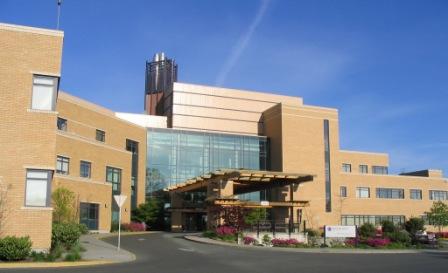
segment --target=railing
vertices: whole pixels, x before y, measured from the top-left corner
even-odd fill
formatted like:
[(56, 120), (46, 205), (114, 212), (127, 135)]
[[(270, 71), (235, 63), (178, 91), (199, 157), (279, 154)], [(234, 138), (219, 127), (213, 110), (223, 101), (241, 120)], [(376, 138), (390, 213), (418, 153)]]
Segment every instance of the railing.
[(260, 233), (264, 233), (268, 232), (273, 234), (275, 236), (276, 233), (289, 233), (287, 234), (303, 232), (306, 228), (306, 224), (304, 220), (302, 223), (296, 222), (292, 223), (288, 223), (284, 221), (264, 220), (251, 225), (248, 225), (243, 228), (243, 231), (248, 232), (256, 232), (258, 236)]

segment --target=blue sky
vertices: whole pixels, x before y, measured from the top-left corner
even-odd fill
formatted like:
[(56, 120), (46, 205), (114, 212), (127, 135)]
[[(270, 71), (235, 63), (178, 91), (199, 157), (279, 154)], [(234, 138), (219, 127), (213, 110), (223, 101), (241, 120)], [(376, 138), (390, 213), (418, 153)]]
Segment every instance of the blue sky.
[[(343, 149), (390, 152), (391, 171), (396, 172), (427, 168), (440, 168), (448, 175), (448, 15), (448, 1), (374, 0), (357, 1), (229, 0), (223, 1), (189, 0), (165, 1), (63, 0), (61, 27), (65, 32), (61, 89), (116, 111), (143, 112), (143, 97), (145, 60), (150, 59), (154, 53), (162, 50), (179, 63), (179, 81), (263, 91), (303, 97), (306, 104), (334, 107), (340, 110), (340, 144)], [(0, 22), (56, 28), (56, 0), (0, 0)]]

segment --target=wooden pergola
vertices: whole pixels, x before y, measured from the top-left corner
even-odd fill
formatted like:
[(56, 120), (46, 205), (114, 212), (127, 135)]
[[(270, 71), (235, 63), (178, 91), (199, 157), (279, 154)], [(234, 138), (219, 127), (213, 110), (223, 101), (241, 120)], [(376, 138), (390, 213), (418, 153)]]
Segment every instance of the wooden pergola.
[[(294, 200), (294, 191), (299, 184), (312, 181), (317, 176), (312, 174), (292, 173), (269, 171), (261, 171), (241, 169), (222, 169), (212, 172), (186, 180), (184, 183), (177, 184), (166, 188), (164, 190), (173, 194), (177, 193), (198, 192), (207, 192), (206, 203), (210, 205), (227, 206), (235, 206), (249, 208), (266, 207), (264, 208), (285, 207), (289, 208), (289, 217), (290, 225), (293, 225), (294, 207), (303, 207), (308, 205), (310, 201), (302, 200)], [(289, 200), (271, 201), (258, 201), (240, 200), (237, 195), (265, 190), (275, 188), (285, 187), (289, 185)], [(186, 211), (184, 207), (171, 208), (171, 211)]]

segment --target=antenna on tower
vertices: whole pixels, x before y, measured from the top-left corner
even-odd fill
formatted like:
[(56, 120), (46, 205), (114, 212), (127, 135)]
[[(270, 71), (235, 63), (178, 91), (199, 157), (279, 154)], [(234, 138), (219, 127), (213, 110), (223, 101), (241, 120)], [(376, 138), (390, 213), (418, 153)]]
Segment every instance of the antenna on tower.
[(60, 20), (60, 16), (61, 10), (62, 0), (57, 0), (57, 28), (59, 31)]

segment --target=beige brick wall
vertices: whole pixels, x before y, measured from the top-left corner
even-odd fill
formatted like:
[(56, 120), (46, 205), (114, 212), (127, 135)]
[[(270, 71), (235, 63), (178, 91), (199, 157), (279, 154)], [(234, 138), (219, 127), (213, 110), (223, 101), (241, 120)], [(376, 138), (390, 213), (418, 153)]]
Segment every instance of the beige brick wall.
[[(146, 129), (115, 117), (115, 114), (111, 111), (60, 91), (57, 108), (58, 116), (67, 120), (67, 131), (57, 131), (56, 154), (70, 158), (70, 168), (68, 176), (60, 174), (56, 178), (58, 184), (71, 189), (77, 193), (80, 202), (98, 203), (100, 208), (99, 221), (99, 229), (103, 231), (109, 231), (111, 220), (112, 194), (111, 184), (106, 181), (106, 166), (122, 169), (122, 193), (128, 197), (123, 207), (122, 214), (123, 223), (129, 222), (131, 213), (131, 174), (132, 154), (126, 150), (126, 139), (139, 142), (139, 152), (137, 198), (137, 204), (145, 202), (146, 141)], [(91, 162), (91, 179), (80, 178), (80, 160)], [(104, 143), (96, 140), (96, 128), (105, 131), (106, 135)]]
[[(279, 104), (264, 112), (265, 133), (271, 140), (270, 144), (271, 151), (272, 169), (286, 172), (303, 173), (316, 175), (314, 181), (302, 184), (294, 193), (294, 199), (310, 201), (309, 206), (303, 208), (303, 219), (307, 221), (309, 227), (318, 228), (326, 224), (341, 224), (341, 215), (404, 215), (405, 217), (420, 216), (431, 207), (433, 201), (429, 199), (429, 190), (448, 190), (448, 183), (446, 179), (435, 177), (430, 178), (392, 175), (377, 175), (371, 174), (371, 166), (388, 166), (389, 159), (387, 154), (382, 154), (352, 151), (340, 151), (339, 146), (339, 123), (337, 110), (324, 108), (304, 106), (300, 107), (287, 106)], [(328, 119), (330, 127), (331, 173), (332, 212), (325, 212), (325, 189), (324, 140), (323, 119)], [(377, 187), (392, 188), (403, 188), (405, 192), (405, 199), (382, 199), (376, 198), (376, 191)], [(371, 197), (367, 199), (357, 199), (355, 193), (356, 187), (365, 186), (370, 188)], [(423, 200), (410, 200), (410, 189), (421, 189), (423, 193)], [(286, 188), (277, 190), (273, 195), (289, 200), (289, 193)], [(352, 163), (352, 173), (341, 173), (341, 163)], [(369, 166), (369, 174), (359, 174), (358, 167), (361, 163)], [(277, 218), (288, 218), (287, 210), (278, 209)], [(340, 186), (346, 186), (348, 195), (345, 199), (340, 196)]]
[(0, 24), (0, 102), (0, 170), (0, 174), (3, 178), (2, 183), (8, 187), (7, 200), (8, 217), (1, 231), (2, 235), (30, 236), (33, 242), (33, 248), (46, 249), (50, 247), (52, 210), (48, 208), (24, 208), (25, 180), (26, 168), (49, 169), (54, 169), (55, 143), (56, 138), (55, 133), (56, 112), (31, 111), (32, 82), (33, 74), (59, 75), (60, 71), (63, 37), (62, 32), (50, 31)]

